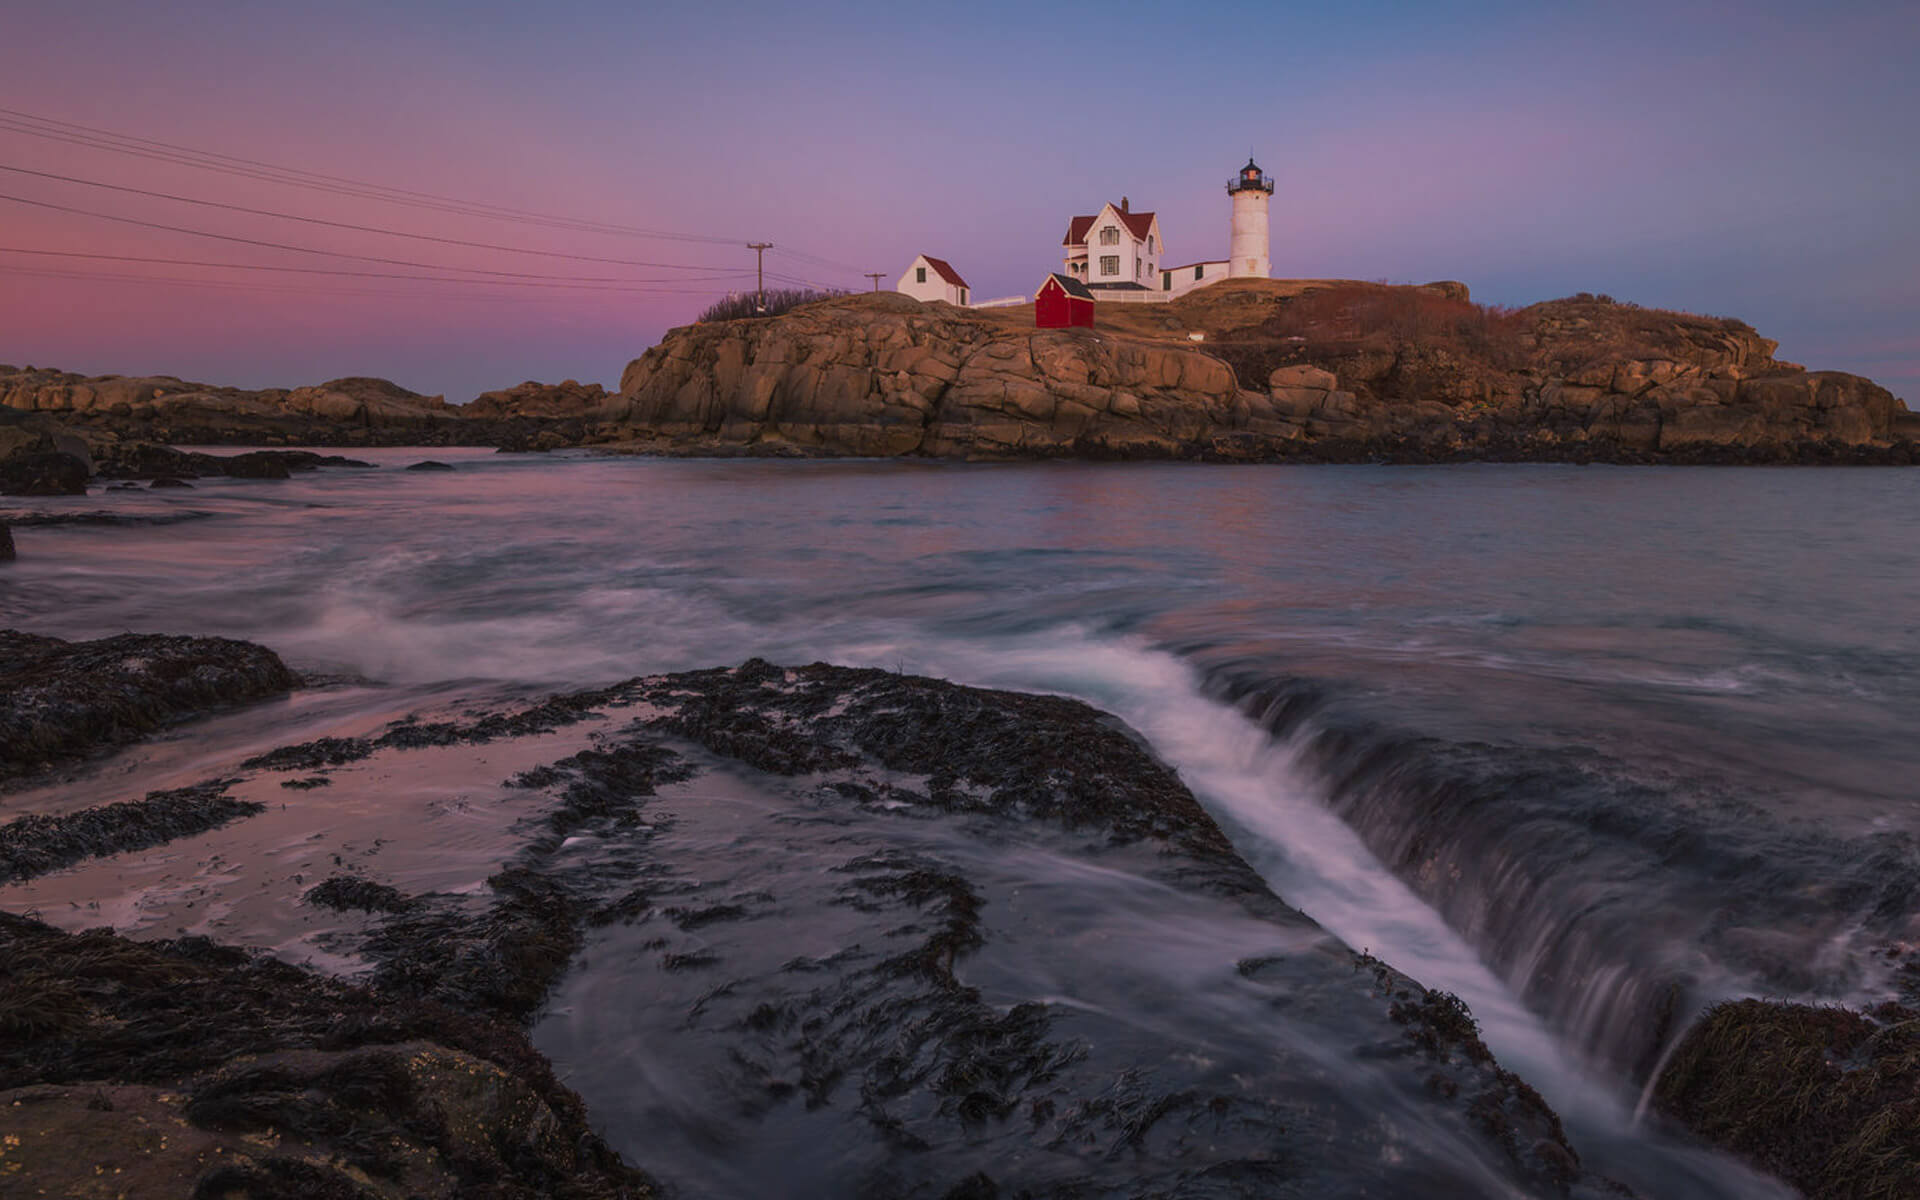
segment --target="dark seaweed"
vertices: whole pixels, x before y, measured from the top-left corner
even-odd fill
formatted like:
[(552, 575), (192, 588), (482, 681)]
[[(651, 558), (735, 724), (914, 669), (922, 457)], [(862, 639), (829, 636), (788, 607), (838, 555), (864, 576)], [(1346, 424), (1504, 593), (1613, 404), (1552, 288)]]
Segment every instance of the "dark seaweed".
[(232, 799), (223, 794), (232, 781), (216, 781), (187, 788), (150, 792), (142, 799), (99, 806), (64, 815), (29, 814), (0, 827), (0, 882), (25, 880), (95, 857), (149, 848), (180, 838), (202, 833), (264, 810), (263, 804)]

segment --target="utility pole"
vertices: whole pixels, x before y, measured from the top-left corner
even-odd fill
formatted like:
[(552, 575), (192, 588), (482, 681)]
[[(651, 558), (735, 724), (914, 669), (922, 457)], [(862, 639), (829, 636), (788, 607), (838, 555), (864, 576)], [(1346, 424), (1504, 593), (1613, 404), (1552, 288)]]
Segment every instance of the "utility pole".
[(764, 290), (764, 276), (763, 267), (764, 251), (772, 247), (774, 243), (748, 243), (747, 247), (756, 251), (756, 264), (757, 292), (756, 311), (764, 313), (766, 308)]
[(878, 292), (880, 289), (880, 280), (887, 273), (883, 272), (873, 272), (869, 273), (864, 273), (864, 275), (874, 281), (873, 291)]

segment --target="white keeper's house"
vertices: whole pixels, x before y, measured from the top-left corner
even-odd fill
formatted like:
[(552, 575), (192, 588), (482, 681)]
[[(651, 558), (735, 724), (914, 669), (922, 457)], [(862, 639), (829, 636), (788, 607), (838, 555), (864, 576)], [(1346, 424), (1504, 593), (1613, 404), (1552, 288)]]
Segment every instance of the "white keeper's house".
[(1164, 246), (1156, 213), (1131, 211), (1128, 199), (1123, 197), (1117, 206), (1108, 202), (1095, 215), (1071, 217), (1063, 242), (1065, 274), (1094, 290), (1146, 290), (1159, 284), (1159, 262)]
[(897, 283), (896, 290), (921, 301), (940, 301), (963, 306), (969, 303), (970, 291), (967, 283), (952, 266), (943, 259), (921, 254), (912, 261)]

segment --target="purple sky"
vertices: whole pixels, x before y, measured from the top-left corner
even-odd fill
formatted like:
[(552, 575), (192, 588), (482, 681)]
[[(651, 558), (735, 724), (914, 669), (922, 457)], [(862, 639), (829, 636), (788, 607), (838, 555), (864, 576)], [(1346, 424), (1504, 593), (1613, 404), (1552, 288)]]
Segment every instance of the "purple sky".
[[(1228, 177), (1251, 151), (1275, 179), (1271, 255), (1276, 276), (1468, 281), (1479, 300), (1513, 305), (1583, 291), (1750, 320), (1795, 362), (1868, 374), (1920, 406), (1920, 13), (1912, 4), (1536, 3), (1152, 4), (639, 4), (598, 0), (292, 4), (74, 0), (6, 17), (9, 58), (0, 113), (0, 168), (0, 204), (0, 361), (259, 386), (371, 373), (456, 400), (527, 378), (615, 382), (627, 362), (726, 288), (751, 282), (748, 239), (773, 241), (768, 270), (816, 283), (865, 288), (862, 270), (897, 274), (918, 251), (949, 258), (980, 298), (1026, 292), (1055, 265), (1066, 217), (1122, 196), (1160, 213), (1171, 262), (1225, 254)], [(477, 204), (712, 240), (663, 240), (460, 214), (202, 169), (35, 134), (38, 118)], [(620, 283), (444, 282), (25, 255), (25, 249), (407, 275), (459, 267)], [(114, 191), (102, 183), (349, 224), (547, 252), (545, 256), (397, 238)], [(243, 238), (426, 266), (371, 263), (146, 228), (18, 202), (24, 200)]]

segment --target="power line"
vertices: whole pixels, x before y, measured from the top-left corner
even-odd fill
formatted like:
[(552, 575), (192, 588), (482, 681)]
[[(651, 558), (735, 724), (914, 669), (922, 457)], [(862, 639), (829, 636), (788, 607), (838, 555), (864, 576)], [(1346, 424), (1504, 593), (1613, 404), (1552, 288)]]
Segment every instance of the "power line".
[(819, 256), (784, 249), (775, 251), (776, 255), (782, 256), (819, 266), (843, 271), (852, 274), (865, 274), (857, 267)]
[(587, 232), (722, 245), (737, 244), (738, 238), (716, 235), (667, 232), (542, 213), (404, 189), (268, 163), (105, 130), (0, 107), (0, 128), (60, 142), (117, 152), (287, 185), (307, 187), (391, 202), (506, 220), (555, 225)]
[[(1, 253), (120, 262), (361, 278), (392, 279), (507, 287), (571, 288), (587, 290), (656, 290), (607, 285), (610, 281), (569, 281), (562, 277), (551, 277), (551, 281), (513, 280), (483, 280), (392, 272), (356, 271), (325, 268), (243, 263), (8, 247), (0, 247)], [(619, 284), (668, 284), (737, 279), (750, 273), (742, 269), (708, 275), (658, 279), (620, 280)]]
[(423, 262), (326, 250), (258, 239), (247, 238), (109, 214), (15, 196), (0, 194), (0, 200), (142, 227), (267, 248), (359, 261), (443, 271), (454, 271), (512, 279), (570, 279), (575, 282), (630, 282), (618, 277), (565, 277)]
[[(295, 294), (370, 297), (410, 297), (417, 293), (394, 289), (288, 286), (232, 280), (194, 279), (176, 276), (154, 276), (112, 272), (61, 271), (57, 269), (0, 264), (0, 274), (47, 278), (142, 283)], [(588, 295), (565, 297), (519, 295), (511, 293), (463, 293), (435, 299), (523, 301), (586, 300)], [(611, 289), (606, 288), (583, 288), (582, 292), (611, 291), (712, 296), (729, 294), (726, 289), (714, 288)], [(440, 282), (468, 282), (490, 286), (510, 286), (479, 281), (444, 280)]]
[[(0, 129), (84, 147), (126, 154), (241, 177), (430, 210), (595, 234), (717, 245), (739, 245), (743, 238), (662, 231), (538, 212), (400, 188), (274, 164), (111, 131), (0, 107)], [(853, 274), (861, 273), (857, 266), (783, 247), (774, 254)]]
[(769, 271), (765, 276), (776, 281), (822, 291), (842, 291), (847, 290), (839, 286), (821, 282), (811, 279), (787, 274)]
[(263, 216), (358, 232), (364, 232), (463, 247), (516, 253), (562, 259), (655, 269), (712, 270), (711, 266), (636, 261), (551, 251), (428, 235), (273, 211), (86, 179), (4, 164), (0, 164), (0, 170), (40, 178), (259, 216)]

